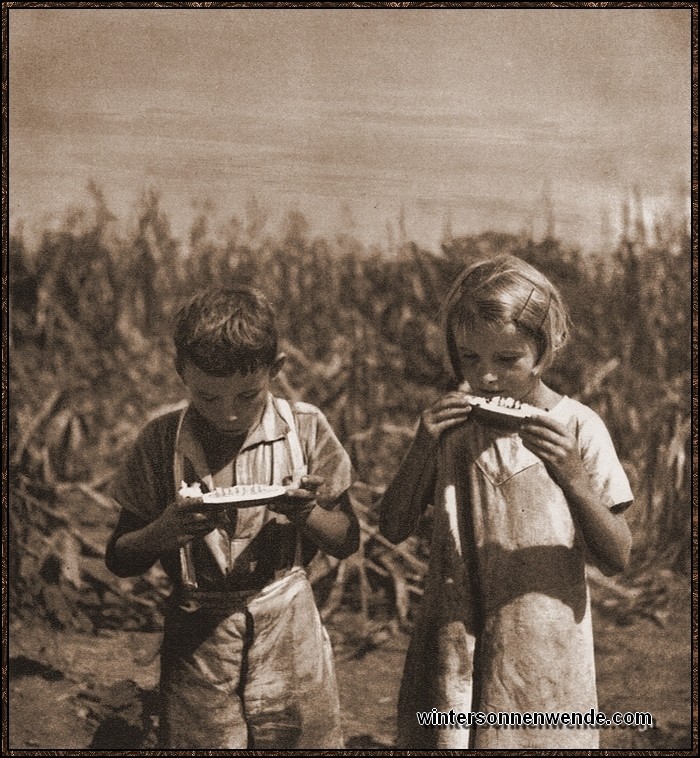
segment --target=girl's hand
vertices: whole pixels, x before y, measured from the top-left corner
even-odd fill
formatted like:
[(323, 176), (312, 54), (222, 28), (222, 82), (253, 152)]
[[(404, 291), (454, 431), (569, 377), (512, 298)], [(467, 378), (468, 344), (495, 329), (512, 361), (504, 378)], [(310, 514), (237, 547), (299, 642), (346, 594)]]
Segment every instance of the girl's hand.
[(581, 479), (587, 480), (588, 476), (583, 464), (578, 448), (576, 439), (562, 423), (548, 416), (535, 416), (520, 427), (519, 433), (526, 448), (542, 459), (550, 473), (558, 484), (564, 489)]
[(462, 423), (467, 419), (471, 410), (471, 406), (467, 401), (464, 393), (456, 391), (441, 397), (421, 414), (420, 426), (430, 437), (433, 441), (437, 441), (445, 431)]
[(543, 460), (552, 477), (563, 490), (574, 518), (581, 528), (584, 540), (595, 565), (609, 576), (624, 570), (629, 560), (632, 542), (630, 531), (623, 514), (613, 512), (605, 498), (594, 488), (592, 480), (584, 466), (575, 439), (563, 424), (547, 416), (536, 416), (522, 426), (519, 432), (525, 446)]
[(162, 542), (162, 551), (184, 546), (193, 539), (203, 536), (220, 526), (225, 518), (225, 508), (214, 509), (209, 506), (205, 509), (199, 509), (203, 502), (201, 498), (183, 497), (177, 495), (175, 501), (169, 505), (157, 520), (157, 529)]
[[(280, 500), (276, 501), (269, 506), (270, 510), (285, 516), (295, 523), (303, 523), (307, 518), (317, 503), (316, 499), (317, 491), (326, 481), (323, 477), (315, 475), (305, 475), (301, 479), (298, 487), (290, 486), (287, 490), (287, 496)], [(283, 484), (287, 485), (292, 483), (284, 480)]]

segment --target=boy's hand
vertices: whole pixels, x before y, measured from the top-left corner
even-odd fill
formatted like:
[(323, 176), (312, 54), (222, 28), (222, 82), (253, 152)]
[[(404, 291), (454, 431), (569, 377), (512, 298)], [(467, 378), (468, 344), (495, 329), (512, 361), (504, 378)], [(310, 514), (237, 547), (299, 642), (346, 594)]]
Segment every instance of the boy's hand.
[(581, 479), (586, 481), (588, 477), (579, 452), (576, 439), (562, 423), (546, 415), (531, 418), (519, 428), (519, 432), (525, 447), (542, 459), (550, 473), (560, 486), (564, 489)]
[(443, 432), (464, 422), (468, 417), (472, 407), (468, 402), (464, 392), (454, 391), (440, 398), (421, 414), (420, 428), (429, 435), (432, 440), (437, 441)]
[(209, 506), (199, 509), (203, 502), (201, 498), (183, 497), (177, 494), (175, 502), (169, 505), (157, 520), (160, 534), (162, 535), (163, 551), (184, 546), (193, 539), (203, 536), (220, 526), (225, 516), (225, 508), (214, 509)]
[[(314, 475), (307, 475), (302, 477), (298, 487), (288, 486), (286, 497), (271, 504), (270, 509), (285, 516), (291, 521), (297, 523), (303, 523), (311, 512), (317, 503), (316, 498), (317, 491), (325, 482), (325, 478)], [(291, 476), (283, 481), (284, 486), (291, 484)]]

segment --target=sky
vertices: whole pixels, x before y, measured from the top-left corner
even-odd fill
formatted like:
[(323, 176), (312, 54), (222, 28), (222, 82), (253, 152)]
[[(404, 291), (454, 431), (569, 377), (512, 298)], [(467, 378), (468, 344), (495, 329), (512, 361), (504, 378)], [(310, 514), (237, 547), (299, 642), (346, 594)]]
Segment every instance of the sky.
[(598, 248), (618, 226), (622, 205), (635, 191), (642, 198), (647, 220), (689, 205), (691, 162), (691, 13), (689, 9), (472, 9), (274, 9), (170, 8), (52, 9), (9, 9), (9, 204), (11, 229), (22, 223), (26, 236), (59, 223), (71, 207), (90, 204), (89, 182), (96, 183), (117, 218), (131, 224), (144, 193), (155, 189), (178, 237), (186, 239), (194, 218), (204, 209), (223, 224), (233, 216), (243, 218), (252, 199), (265, 210), (273, 233), (291, 209), (304, 213), (314, 235), (352, 234), (366, 244), (385, 246), (404, 237), (436, 250), (447, 226), (455, 236), (490, 230), (544, 235), (549, 207), (557, 236), (586, 249)]

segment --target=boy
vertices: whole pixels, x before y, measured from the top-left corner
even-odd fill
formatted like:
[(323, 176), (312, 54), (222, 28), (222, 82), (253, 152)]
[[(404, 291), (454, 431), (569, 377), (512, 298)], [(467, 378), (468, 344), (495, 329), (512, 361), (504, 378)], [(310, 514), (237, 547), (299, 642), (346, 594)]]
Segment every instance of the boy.
[[(320, 410), (306, 403), (291, 404), (270, 394), (270, 384), (285, 362), (278, 350), (274, 314), (266, 299), (257, 291), (216, 289), (197, 295), (179, 312), (175, 328), (176, 368), (190, 396), (187, 408), (158, 417), (145, 427), (116, 479), (112, 495), (123, 510), (107, 549), (106, 564), (117, 576), (139, 576), (159, 560), (175, 587), (167, 605), (161, 663), (160, 743), (162, 748), (343, 748), (337, 688), (329, 639), (322, 625), (304, 568), (319, 548), (340, 559), (352, 554), (359, 546), (359, 526), (347, 493), (351, 480), (351, 462)], [(181, 483), (201, 482), (210, 489), (241, 484), (288, 484), (286, 496), (280, 501), (247, 508), (204, 509), (201, 498), (186, 499), (178, 495)]]

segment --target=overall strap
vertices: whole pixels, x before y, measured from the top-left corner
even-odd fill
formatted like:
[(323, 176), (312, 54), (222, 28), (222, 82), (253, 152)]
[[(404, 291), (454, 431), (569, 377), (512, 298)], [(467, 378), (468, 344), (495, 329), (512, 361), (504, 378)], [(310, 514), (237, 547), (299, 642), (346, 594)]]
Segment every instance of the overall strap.
[[(289, 403), (285, 398), (275, 398), (277, 409), (289, 428), (287, 436), (287, 447), (293, 485), (298, 486), (302, 477), (309, 472), (299, 437), (295, 418)], [(301, 535), (297, 530), (294, 566), (303, 566)]]
[(282, 398), (275, 398), (277, 409), (289, 428), (287, 436), (287, 446), (292, 480), (295, 485), (299, 483), (299, 481), (308, 471), (308, 469), (299, 437), (295, 418), (290, 405), (286, 399)]
[[(189, 542), (179, 549), (180, 557), (181, 580), (184, 587), (190, 589), (196, 589), (197, 585), (192, 554), (192, 544)], [(173, 462), (175, 493), (178, 493), (184, 480), (185, 473), (184, 466), (184, 460), (179, 447), (178, 443), (183, 424), (188, 409), (186, 406), (181, 412), (179, 419), (177, 428)]]
[(178, 492), (184, 479), (184, 462), (183, 457), (180, 453), (177, 445), (179, 439), (187, 408), (183, 408), (179, 417), (175, 440), (175, 446), (173, 464), (174, 480), (176, 493)]

